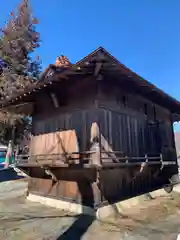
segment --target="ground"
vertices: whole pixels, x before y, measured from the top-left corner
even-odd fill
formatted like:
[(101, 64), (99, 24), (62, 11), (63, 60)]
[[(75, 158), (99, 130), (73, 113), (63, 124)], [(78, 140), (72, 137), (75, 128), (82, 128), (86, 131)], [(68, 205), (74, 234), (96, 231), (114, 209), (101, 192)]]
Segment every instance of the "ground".
[(14, 181), (0, 182), (0, 239), (7, 240), (17, 240), (21, 239), (30, 240), (34, 239), (39, 240), (56, 240), (71, 239), (75, 240), (79, 239), (86, 240), (92, 239), (105, 240), (127, 239), (128, 240), (139, 240), (143, 239), (164, 240), (175, 240), (180, 232), (180, 194), (175, 192), (169, 196), (160, 197), (153, 200), (144, 201), (143, 203), (130, 208), (126, 210), (126, 214), (119, 215), (116, 219), (110, 218), (103, 221), (98, 221), (86, 216), (75, 216), (69, 213), (65, 212), (36, 203), (31, 202), (25, 199), (25, 194), (27, 187), (27, 182), (23, 180), (18, 180)]

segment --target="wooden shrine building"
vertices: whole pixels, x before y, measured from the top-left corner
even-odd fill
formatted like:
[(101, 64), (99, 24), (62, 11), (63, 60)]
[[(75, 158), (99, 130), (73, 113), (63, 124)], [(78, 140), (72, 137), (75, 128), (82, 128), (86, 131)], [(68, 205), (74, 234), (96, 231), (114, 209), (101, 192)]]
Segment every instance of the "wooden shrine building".
[(55, 65), (50, 65), (43, 73), (40, 80), (31, 88), (27, 89), (22, 93), (2, 103), (1, 107), (7, 110), (32, 115), (32, 136), (28, 156), (18, 156), (15, 165), (29, 175), (29, 192), (35, 194), (78, 203), (94, 208), (107, 203), (112, 203), (156, 189), (170, 183), (172, 177), (178, 173), (176, 152), (173, 129), (173, 122), (179, 120), (180, 108), (180, 103), (123, 65), (101, 47), (96, 50), (75, 64), (71, 64), (66, 57), (62, 56), (58, 58)]

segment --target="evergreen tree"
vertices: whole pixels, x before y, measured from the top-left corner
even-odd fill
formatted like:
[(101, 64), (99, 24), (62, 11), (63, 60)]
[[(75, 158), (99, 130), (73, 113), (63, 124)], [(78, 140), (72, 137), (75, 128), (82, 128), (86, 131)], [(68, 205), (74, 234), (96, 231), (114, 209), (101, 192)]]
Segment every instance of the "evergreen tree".
[(29, 0), (23, 0), (17, 9), (16, 13), (11, 13), (10, 19), (5, 27), (2, 31), (0, 42), (0, 89), (1, 97), (7, 98), (17, 91), (23, 89), (37, 79), (41, 69), (40, 64), (38, 60), (33, 61), (31, 55), (39, 45), (40, 40), (39, 33), (35, 31), (35, 26), (38, 22), (37, 19), (33, 18), (31, 10), (29, 4)]
[(12, 132), (14, 127), (15, 127), (14, 138), (14, 144), (18, 144), (22, 141), (24, 136), (24, 132), (27, 131), (29, 134), (31, 131), (31, 118), (27, 117), (23, 117), (20, 115), (18, 115), (7, 113), (4, 118), (3, 121), (0, 121), (0, 140), (1, 144), (2, 142), (7, 145), (10, 139), (11, 141), (12, 139)]
[[(35, 27), (38, 22), (32, 15), (28, 0), (23, 0), (15, 13), (11, 13), (10, 18), (8, 22), (5, 27), (1, 30), (0, 39), (0, 97), (2, 101), (9, 98), (14, 94), (22, 90), (31, 84), (37, 79), (40, 72), (41, 68), (39, 60), (32, 60), (32, 54), (36, 49), (39, 45), (40, 40), (38, 31), (36, 33)], [(6, 117), (6, 121), (0, 123), (0, 135), (1, 141), (3, 138), (6, 143), (11, 139), (12, 130), (14, 125), (16, 125), (15, 140), (19, 139), (23, 136), (24, 129), (30, 126), (30, 119), (16, 114), (12, 114), (8, 113)]]

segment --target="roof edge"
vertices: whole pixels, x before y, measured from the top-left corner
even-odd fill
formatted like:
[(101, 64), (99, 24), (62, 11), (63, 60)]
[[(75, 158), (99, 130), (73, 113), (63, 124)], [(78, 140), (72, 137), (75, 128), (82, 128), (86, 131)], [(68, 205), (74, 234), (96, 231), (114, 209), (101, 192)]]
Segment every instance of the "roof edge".
[[(148, 87), (156, 91), (157, 93), (166, 98), (171, 102), (177, 106), (178, 106), (179, 112), (180, 114), (180, 102), (176, 99), (168, 94), (164, 91), (159, 88), (154, 84), (153, 84), (139, 75), (134, 72), (134, 71), (127, 67), (123, 64), (116, 58), (107, 51), (104, 47), (100, 46), (99, 47), (83, 58), (62, 71), (63, 72), (65, 73), (67, 69), (72, 69), (78, 67), (87, 61), (97, 56), (98, 52), (102, 52), (103, 53), (110, 58), (113, 62), (119, 66), (120, 71), (124, 72), (128, 77), (132, 77), (135, 80), (140, 81)], [(35, 86), (30, 86), (30, 88), (25, 91), (24, 90), (25, 95), (26, 93), (31, 91), (31, 92), (35, 89), (39, 89), (39, 87), (47, 86), (49, 83), (48, 83), (45, 81), (44, 81), (49, 71), (55, 70), (58, 67), (54, 66), (56, 65), (50, 64), (49, 65), (41, 74), (37, 83), (33, 85)], [(16, 99), (18, 97), (23, 95), (23, 92), (19, 94), (8, 100), (6, 101), (11, 103), (12, 99)], [(61, 72), (57, 73), (61, 75)], [(53, 83), (51, 82), (50, 82), (51, 85)]]

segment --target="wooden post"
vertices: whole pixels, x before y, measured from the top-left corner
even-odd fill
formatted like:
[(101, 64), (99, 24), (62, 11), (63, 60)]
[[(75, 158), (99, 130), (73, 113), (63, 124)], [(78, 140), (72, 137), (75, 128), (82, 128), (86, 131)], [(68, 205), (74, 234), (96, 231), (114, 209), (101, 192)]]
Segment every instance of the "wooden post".
[(11, 140), (9, 142), (7, 152), (6, 154), (5, 165), (6, 168), (9, 167), (10, 164), (11, 166), (12, 162), (12, 158), (14, 154), (14, 144), (15, 132), (16, 126), (14, 125), (12, 129), (12, 131)]
[[(10, 164), (14, 163), (14, 149), (15, 135), (16, 125), (13, 125), (12, 134), (12, 151), (10, 160)], [(13, 161), (12, 162), (12, 160), (13, 160)]]
[(100, 149), (101, 147), (99, 139), (99, 128), (97, 123), (95, 122), (94, 122), (91, 127), (91, 141), (92, 145), (90, 151), (91, 151), (95, 152), (91, 154), (91, 164), (98, 167), (101, 167), (101, 149)]
[(141, 164), (140, 173), (142, 173), (147, 165), (148, 161), (148, 156), (149, 155), (145, 154), (145, 162), (144, 162)]
[(161, 152), (160, 157), (161, 166), (160, 170), (162, 170), (164, 167), (163, 160), (163, 156)]
[(5, 161), (5, 167), (8, 168), (11, 163), (12, 149), (12, 140), (9, 141), (9, 142), (7, 151)]
[(100, 152), (100, 146), (98, 142), (94, 142), (91, 148), (92, 149), (90, 150), (95, 152), (91, 154), (91, 164), (98, 167), (101, 167), (101, 163)]
[(14, 163), (15, 165), (17, 160), (17, 156), (18, 156), (20, 151), (19, 144), (17, 144), (16, 147), (16, 151), (15, 156)]

